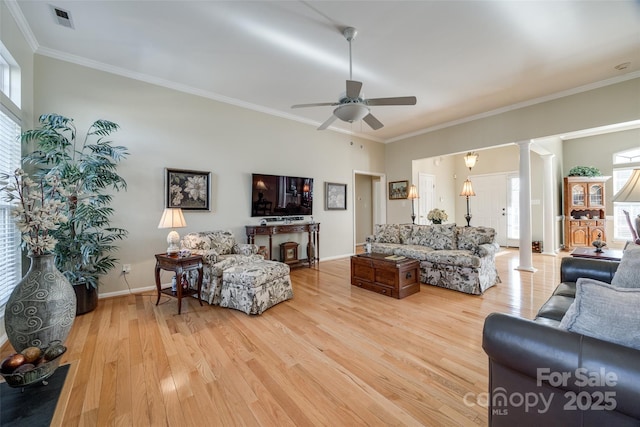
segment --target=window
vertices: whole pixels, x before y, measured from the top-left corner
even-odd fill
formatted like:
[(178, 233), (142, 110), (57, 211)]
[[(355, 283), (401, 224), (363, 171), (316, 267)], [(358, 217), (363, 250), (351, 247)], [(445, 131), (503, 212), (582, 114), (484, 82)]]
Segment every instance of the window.
[[(0, 91), (15, 105), (14, 112), (17, 115), (21, 104), (21, 71), (19, 66), (2, 43), (0, 43)], [(4, 109), (8, 107), (7, 105), (3, 105)]]
[[(12, 290), (21, 278), (21, 252), (20, 248), (21, 236), (10, 214), (10, 205), (1, 196), (0, 205), (0, 313), (4, 313), (4, 308)], [(12, 174), (16, 168), (20, 167), (21, 159), (21, 154), (19, 136), (21, 131), (18, 123), (0, 110), (0, 172)]]
[[(614, 195), (624, 186), (631, 174), (633, 169), (640, 167), (640, 147), (622, 152), (614, 153), (613, 160), (614, 165), (613, 174), (613, 189)], [(631, 232), (629, 228), (623, 211), (628, 211), (632, 220), (640, 214), (640, 203), (622, 203), (616, 202), (614, 205), (614, 240), (631, 240)]]

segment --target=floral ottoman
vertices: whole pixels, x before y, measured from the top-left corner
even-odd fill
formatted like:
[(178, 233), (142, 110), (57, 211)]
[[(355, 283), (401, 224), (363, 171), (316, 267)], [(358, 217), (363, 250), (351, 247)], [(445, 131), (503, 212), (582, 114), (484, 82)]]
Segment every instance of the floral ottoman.
[(220, 306), (239, 310), (249, 314), (260, 314), (269, 308), (281, 302), (293, 298), (293, 292), (290, 277), (290, 269), (288, 265), (281, 262), (262, 260), (254, 262), (235, 265), (223, 271)]

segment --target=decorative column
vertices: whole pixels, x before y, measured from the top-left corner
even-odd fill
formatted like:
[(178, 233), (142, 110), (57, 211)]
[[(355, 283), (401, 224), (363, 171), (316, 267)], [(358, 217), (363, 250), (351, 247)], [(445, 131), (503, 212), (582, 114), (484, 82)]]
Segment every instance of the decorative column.
[(554, 209), (554, 184), (556, 181), (555, 172), (553, 168), (553, 159), (556, 156), (550, 153), (541, 155), (543, 162), (543, 250), (542, 254), (549, 256), (556, 256), (555, 248), (556, 242), (556, 213)]
[(519, 177), (520, 183), (519, 206), (519, 223), (520, 231), (519, 254), (519, 265), (515, 269), (532, 272), (537, 270), (533, 267), (532, 258), (532, 233), (531, 210), (531, 189), (530, 166), (530, 153), (531, 141), (521, 141), (517, 143), (519, 147)]

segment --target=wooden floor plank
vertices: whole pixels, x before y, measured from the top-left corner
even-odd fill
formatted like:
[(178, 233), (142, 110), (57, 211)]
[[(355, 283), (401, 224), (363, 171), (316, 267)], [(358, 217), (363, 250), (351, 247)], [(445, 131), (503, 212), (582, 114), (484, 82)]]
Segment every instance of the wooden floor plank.
[[(259, 316), (249, 316), (239, 311), (200, 304), (190, 299), (184, 300), (181, 315), (177, 314), (177, 300), (164, 296), (156, 307), (154, 292), (101, 300), (96, 310), (77, 318), (66, 344), (68, 348), (61, 363), (73, 362), (75, 375), (69, 378), (71, 392), (55, 421), (62, 425), (148, 425), (281, 426), (318, 425), (407, 425), (470, 426), (487, 425), (487, 409), (464, 400), (466, 395), (476, 396), (487, 390), (487, 359), (480, 345), (484, 317), (495, 311), (531, 318), (558, 284), (560, 257), (533, 255), (537, 273), (517, 271), (517, 251), (507, 249), (495, 259), (502, 282), (479, 297), (422, 284), (420, 292), (399, 300), (350, 286), (350, 258), (321, 262), (318, 269), (299, 269), (291, 272), (295, 297), (270, 309)], [(11, 352), (8, 342), (0, 350), (3, 354)]]

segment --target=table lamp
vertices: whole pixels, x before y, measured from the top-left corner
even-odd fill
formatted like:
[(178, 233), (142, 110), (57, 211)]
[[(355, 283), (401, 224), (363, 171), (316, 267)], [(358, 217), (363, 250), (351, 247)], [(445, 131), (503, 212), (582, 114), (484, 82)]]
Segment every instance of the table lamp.
[(412, 223), (415, 224), (415, 219), (416, 217), (414, 209), (414, 200), (418, 198), (419, 198), (417, 191), (417, 189), (415, 185), (411, 185), (409, 189), (409, 192), (407, 198), (411, 200), (412, 206), (412, 213), (411, 217), (412, 219)]
[[(640, 202), (640, 169), (637, 168), (633, 170), (631, 175), (625, 184), (614, 196), (612, 200), (615, 203), (636, 203)], [(628, 224), (632, 232), (632, 236), (636, 235), (640, 235), (640, 214), (635, 219), (635, 226), (636, 230), (635, 231), (628, 216), (627, 215)]]
[(158, 227), (160, 229), (172, 228), (167, 237), (168, 248), (167, 249), (167, 255), (174, 255), (178, 253), (180, 249), (178, 245), (180, 238), (179, 234), (173, 229), (186, 227), (186, 222), (181, 209), (179, 208), (165, 208)]
[(255, 187), (259, 190), (258, 195), (258, 201), (262, 201), (262, 200), (264, 196), (263, 192), (264, 190), (268, 190), (268, 188), (264, 182), (265, 181), (259, 180), (258, 180)]
[(467, 227), (471, 226), (470, 225), (470, 220), (472, 216), (471, 217), (469, 206), (469, 198), (470, 196), (474, 196), (476, 195), (474, 191), (473, 190), (471, 181), (467, 178), (463, 184), (463, 188), (461, 194), (460, 192), (460, 196), (465, 196), (466, 198), (466, 206), (467, 212), (465, 216), (465, 218), (467, 222)]

